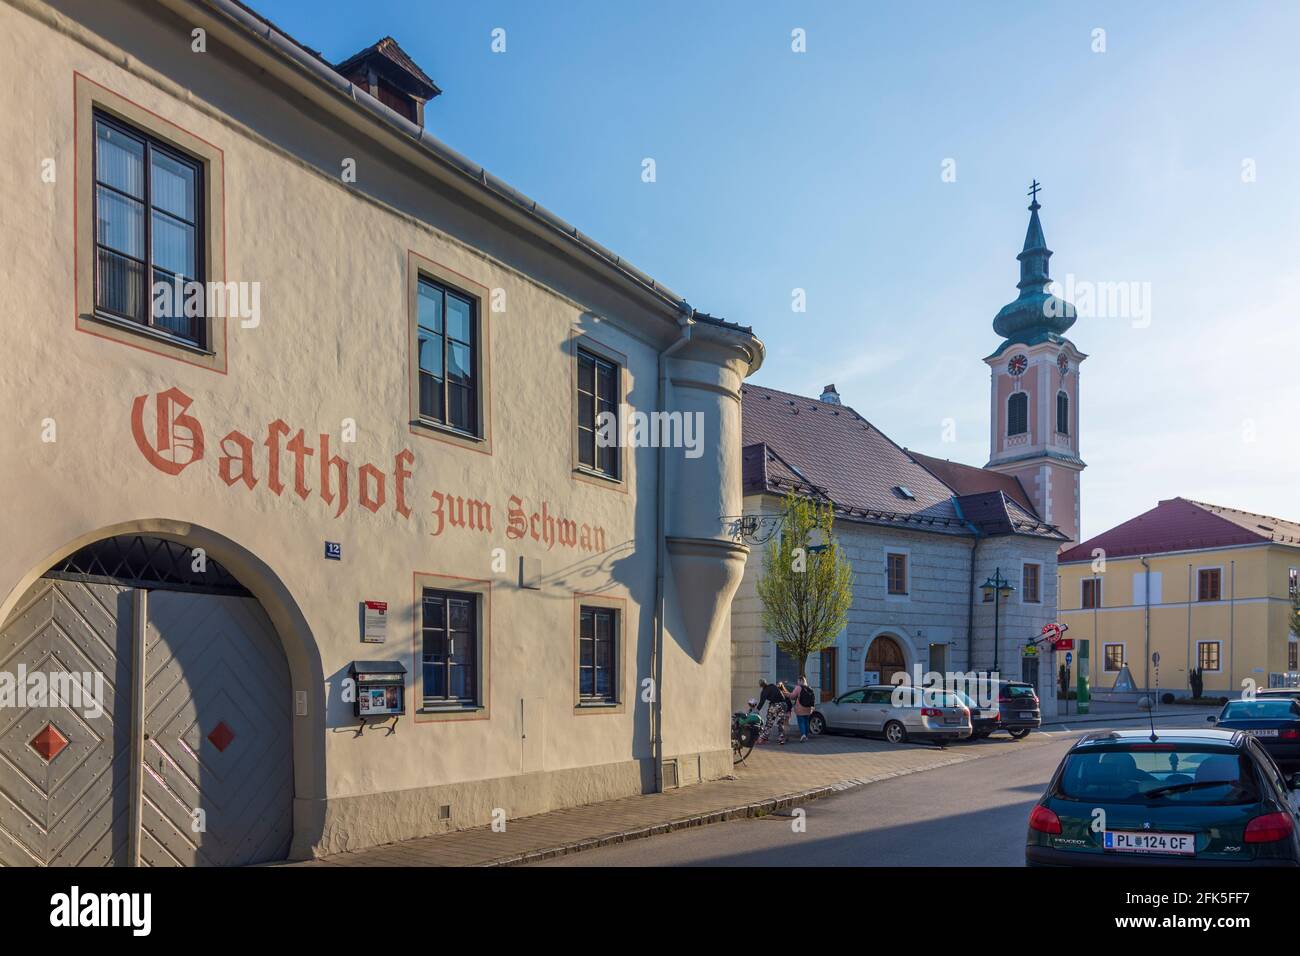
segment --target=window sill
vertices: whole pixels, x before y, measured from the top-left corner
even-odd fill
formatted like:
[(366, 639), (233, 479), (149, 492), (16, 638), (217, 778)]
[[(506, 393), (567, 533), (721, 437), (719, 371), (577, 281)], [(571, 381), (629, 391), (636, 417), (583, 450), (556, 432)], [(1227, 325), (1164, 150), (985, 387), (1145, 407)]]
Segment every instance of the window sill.
[(616, 701), (590, 700), (582, 700), (577, 705), (578, 709), (589, 710), (613, 710), (620, 707), (620, 703)]
[(430, 705), (426, 703), (416, 713), (423, 715), (477, 713), (486, 710), (481, 704), (462, 705), (457, 704), (435, 705)]
[(213, 357), (216, 353), (191, 340), (182, 338), (134, 321), (96, 311), (82, 316), (83, 318), (120, 329), (205, 357)]
[(612, 486), (619, 486), (623, 484), (622, 479), (582, 466), (576, 466), (573, 470), (574, 474), (606, 483)]
[(418, 427), (466, 441), (482, 443), (486, 440), (483, 436), (458, 429), (454, 427), (438, 422), (422, 418), (418, 418), (411, 422), (412, 426)]

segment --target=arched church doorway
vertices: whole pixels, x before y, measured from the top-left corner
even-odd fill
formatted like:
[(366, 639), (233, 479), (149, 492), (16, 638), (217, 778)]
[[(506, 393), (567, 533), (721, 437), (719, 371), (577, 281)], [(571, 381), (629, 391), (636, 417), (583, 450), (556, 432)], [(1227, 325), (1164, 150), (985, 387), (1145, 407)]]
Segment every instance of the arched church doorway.
[(872, 682), (867, 679), (876, 674), (875, 683), (890, 684), (894, 675), (899, 672), (906, 672), (906, 660), (901, 646), (895, 636), (882, 634), (876, 637), (869, 646), (864, 664), (864, 682)]
[[(280, 639), (259, 601), (217, 561), (176, 540), (133, 534), (99, 539), (56, 563), (28, 589), (0, 629), (0, 673), (26, 677), (24, 693), (0, 714), (0, 865), (51, 866), (137, 865), (228, 866), (284, 859), (292, 836), (294, 791), (290, 672)], [(44, 674), (44, 693), (33, 693), (34, 674)]]

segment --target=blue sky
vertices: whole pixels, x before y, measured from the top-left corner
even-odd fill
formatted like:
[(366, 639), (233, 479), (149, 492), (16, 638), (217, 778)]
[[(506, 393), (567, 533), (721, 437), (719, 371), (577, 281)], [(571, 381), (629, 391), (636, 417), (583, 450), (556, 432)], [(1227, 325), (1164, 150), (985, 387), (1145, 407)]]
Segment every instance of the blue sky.
[[(334, 62), (391, 33), (445, 92), (427, 108), (426, 124), (435, 134), (688, 298), (695, 307), (753, 326), (769, 349), (756, 383), (812, 396), (834, 381), (844, 399), (900, 445), (982, 466), (988, 454), (988, 368), (979, 361), (999, 344), (989, 323), (1015, 291), (1030, 178), (1042, 181), (1043, 220), (1056, 280), (1135, 283), (1150, 296), (1149, 322), (1140, 315), (1082, 317), (1068, 334), (1085, 353), (1080, 401), (1084, 534), (1091, 536), (1176, 494), (1300, 520), (1297, 359), (1300, 347), (1300, 124), (1298, 117), (1300, 5), (1276, 3), (860, 3), (856, 2), (454, 3), (318, 0), (251, 0), (257, 10)], [(491, 30), (505, 29), (506, 53), (491, 52)], [(806, 30), (807, 53), (790, 50), (794, 28)], [(807, 312), (791, 311), (794, 288), (806, 289)], [(642, 182), (642, 159), (655, 159), (657, 182)], [(943, 441), (943, 420), (956, 420), (956, 442)], [(944, 160), (955, 161), (956, 181), (943, 182)], [(1105, 30), (1105, 52), (1094, 52), (1097, 28)]]

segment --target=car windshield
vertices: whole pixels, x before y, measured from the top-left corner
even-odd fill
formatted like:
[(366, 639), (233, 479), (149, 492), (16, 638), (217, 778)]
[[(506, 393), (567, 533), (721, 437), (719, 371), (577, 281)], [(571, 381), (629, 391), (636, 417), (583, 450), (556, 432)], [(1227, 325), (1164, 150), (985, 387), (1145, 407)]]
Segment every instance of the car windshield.
[(1058, 795), (1072, 800), (1149, 805), (1176, 805), (1220, 806), (1255, 802), (1259, 799), (1256, 780), (1248, 758), (1234, 751), (1209, 750), (1162, 745), (1135, 745), (1131, 747), (1080, 751), (1068, 755), (1057, 788)]
[(1220, 720), (1249, 719), (1282, 719), (1298, 716), (1296, 703), (1290, 699), (1266, 699), (1230, 701), (1225, 706), (1220, 716)]

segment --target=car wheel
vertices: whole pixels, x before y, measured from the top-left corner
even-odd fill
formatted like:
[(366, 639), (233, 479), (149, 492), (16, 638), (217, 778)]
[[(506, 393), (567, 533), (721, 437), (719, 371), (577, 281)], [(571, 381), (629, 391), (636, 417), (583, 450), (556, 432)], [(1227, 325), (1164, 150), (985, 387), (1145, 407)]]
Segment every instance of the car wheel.
[(809, 731), (812, 736), (819, 736), (826, 731), (826, 726), (824, 717), (819, 713), (815, 712), (810, 716), (809, 723)]
[(1031, 732), (1031, 728), (1020, 728), (1016, 729), (1009, 729), (1008, 732), (1013, 739), (1019, 740), (1024, 738)]
[(907, 733), (903, 725), (897, 721), (889, 721), (885, 726), (883, 731), (885, 739), (892, 744), (901, 744), (907, 742)]

